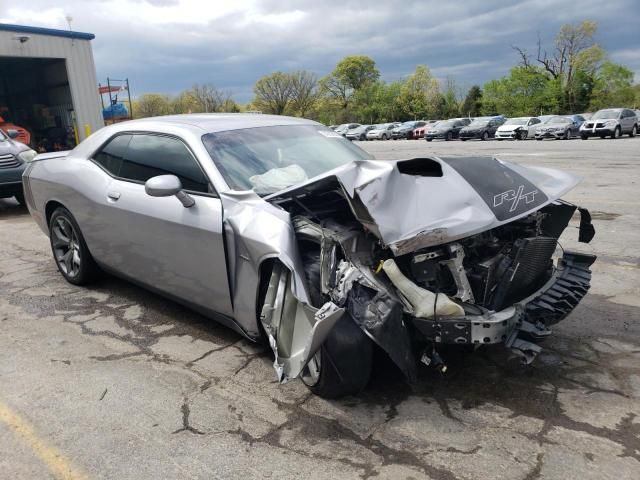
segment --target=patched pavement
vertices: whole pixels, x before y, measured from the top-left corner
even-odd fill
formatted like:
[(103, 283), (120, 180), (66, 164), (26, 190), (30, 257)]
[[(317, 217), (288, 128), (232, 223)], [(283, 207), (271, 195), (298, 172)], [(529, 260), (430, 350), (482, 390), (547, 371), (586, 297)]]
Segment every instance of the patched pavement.
[[(568, 319), (557, 326), (534, 365), (525, 369), (510, 361), (501, 349), (484, 349), (474, 353), (447, 352), (449, 370), (446, 376), (424, 369), (416, 386), (407, 386), (396, 369), (383, 358), (377, 359), (373, 382), (362, 395), (331, 402), (311, 395), (298, 380), (281, 386), (276, 382), (270, 352), (203, 317), (126, 282), (107, 277), (88, 290), (65, 283), (54, 266), (47, 240), (24, 210), (10, 200), (0, 200), (0, 473), (7, 478), (46, 478), (55, 474), (53, 460), (42, 453), (42, 444), (57, 452), (57, 462), (79, 478), (304, 478), (557, 479), (640, 479), (640, 219), (637, 200), (640, 140), (616, 141), (524, 142), (432, 142), (368, 142), (362, 145), (382, 158), (437, 154), (498, 153), (506, 160), (564, 168), (584, 176), (586, 181), (567, 197), (593, 210), (597, 236), (590, 246), (575, 244), (571, 229), (562, 246), (599, 254), (591, 293)], [(5, 409), (32, 427), (32, 436), (27, 435), (1, 414)]]

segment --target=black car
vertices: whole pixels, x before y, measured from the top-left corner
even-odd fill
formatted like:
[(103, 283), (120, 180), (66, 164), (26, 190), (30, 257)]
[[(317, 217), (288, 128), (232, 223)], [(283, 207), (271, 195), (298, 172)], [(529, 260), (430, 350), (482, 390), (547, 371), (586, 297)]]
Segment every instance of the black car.
[(462, 129), (459, 133), (459, 138), (463, 141), (470, 139), (475, 139), (486, 140), (494, 137), (497, 130), (506, 120), (503, 116), (498, 117), (480, 117), (476, 118), (467, 126)]
[(471, 120), (467, 118), (459, 118), (457, 119), (452, 119), (440, 121), (425, 131), (424, 139), (430, 143), (433, 139), (443, 139), (447, 141), (458, 138), (460, 130), (471, 123)]
[(413, 139), (413, 130), (426, 125), (427, 121), (407, 121), (392, 130), (392, 137), (394, 140), (401, 139)]
[(27, 146), (12, 139), (18, 137), (18, 132), (14, 130), (9, 130), (9, 136), (0, 129), (0, 198), (6, 198), (15, 197), (18, 202), (24, 205), (24, 201), (22, 181), (22, 174), (26, 168), (26, 164), (32, 160), (37, 153)]

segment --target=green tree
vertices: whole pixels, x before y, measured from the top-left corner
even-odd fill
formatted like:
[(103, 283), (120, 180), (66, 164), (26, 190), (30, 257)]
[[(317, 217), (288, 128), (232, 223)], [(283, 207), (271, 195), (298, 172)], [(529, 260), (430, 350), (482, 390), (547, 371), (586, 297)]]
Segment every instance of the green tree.
[(479, 116), (482, 108), (482, 89), (477, 85), (473, 85), (469, 90), (465, 98), (461, 107), (461, 115), (474, 117)]
[(400, 86), (399, 95), (397, 101), (399, 105), (402, 118), (414, 120), (424, 118), (434, 118), (437, 110), (439, 98), (439, 85), (437, 80), (431, 73), (430, 69), (425, 65), (417, 65), (415, 70)]
[(367, 56), (357, 55), (355, 56), (347, 56), (341, 60), (330, 74), (321, 79), (321, 86), (326, 95), (332, 98), (339, 103), (343, 110), (347, 110), (351, 99), (355, 92), (374, 82), (379, 78), (380, 74), (375, 65), (375, 61)]
[(512, 68), (508, 76), (495, 80), (490, 81), (485, 84), (482, 100), (482, 112), (487, 115), (504, 114), (510, 116), (538, 115), (555, 111), (557, 107), (557, 83), (550, 80), (543, 70), (539, 67), (527, 67), (520, 66)]
[(633, 86), (634, 73), (625, 66), (609, 62), (605, 62), (602, 66), (598, 73), (596, 74), (590, 106), (594, 111), (602, 108), (619, 106), (620, 107), (630, 107), (634, 105), (636, 92)]
[(171, 114), (171, 109), (170, 98), (166, 95), (153, 93), (142, 94), (135, 102), (134, 100), (133, 111), (136, 118), (142, 118)]

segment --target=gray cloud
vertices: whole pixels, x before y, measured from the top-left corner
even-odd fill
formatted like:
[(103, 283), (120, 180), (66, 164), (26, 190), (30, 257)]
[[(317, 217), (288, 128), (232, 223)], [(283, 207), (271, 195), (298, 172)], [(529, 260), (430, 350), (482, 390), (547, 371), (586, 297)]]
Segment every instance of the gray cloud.
[(268, 0), (245, 2), (222, 0), (66, 0), (64, 9), (54, 7), (46, 0), (32, 0), (27, 7), (0, 6), (0, 20), (21, 23), (38, 22), (47, 26), (66, 27), (64, 15), (72, 14), (74, 29), (95, 32), (94, 48), (98, 77), (130, 77), (134, 93), (154, 91), (174, 93), (196, 82), (211, 82), (234, 93), (241, 102), (250, 99), (253, 82), (264, 74), (277, 70), (307, 69), (320, 74), (326, 73), (346, 54), (367, 54), (375, 59), (385, 79), (392, 80), (408, 75), (418, 63), (428, 64), (436, 75), (443, 78), (450, 75), (466, 86), (503, 75), (517, 60), (511, 44), (534, 48), (538, 33), (550, 43), (560, 24), (590, 18), (599, 22), (598, 41), (611, 52), (613, 59), (625, 63), (636, 72), (640, 71), (637, 36), (640, 13), (635, 0), (610, 0), (604, 9), (601, 0), (581, 0), (579, 8), (565, 8), (567, 3), (554, 0), (496, 0), (444, 2), (437, 0), (338, 1), (308, 2), (289, 0)]

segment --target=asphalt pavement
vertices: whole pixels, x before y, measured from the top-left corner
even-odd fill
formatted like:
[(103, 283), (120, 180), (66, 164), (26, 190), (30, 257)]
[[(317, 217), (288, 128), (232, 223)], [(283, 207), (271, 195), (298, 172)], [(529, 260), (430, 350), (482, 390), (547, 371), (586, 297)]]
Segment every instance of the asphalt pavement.
[(459, 155), (492, 155), (518, 163), (565, 169), (584, 179), (565, 199), (591, 209), (597, 234), (591, 245), (577, 244), (577, 225), (573, 222), (561, 240), (563, 247), (597, 254), (591, 292), (569, 318), (557, 326), (534, 365), (525, 368), (508, 361), (502, 349), (484, 349), (471, 354), (450, 354), (446, 376), (424, 368), (417, 385), (408, 386), (394, 367), (379, 357), (370, 386), (360, 395), (332, 402), (312, 396), (298, 380), (282, 385), (276, 383), (270, 351), (195, 313), (119, 279), (107, 278), (88, 289), (68, 285), (56, 271), (47, 238), (14, 200), (0, 200), (0, 478), (49, 478), (124, 479), (192, 478), (205, 479), (302, 478), (525, 479), (640, 479), (640, 251), (640, 139), (496, 142), (392, 141), (362, 142), (358, 144), (380, 159)]

